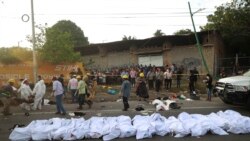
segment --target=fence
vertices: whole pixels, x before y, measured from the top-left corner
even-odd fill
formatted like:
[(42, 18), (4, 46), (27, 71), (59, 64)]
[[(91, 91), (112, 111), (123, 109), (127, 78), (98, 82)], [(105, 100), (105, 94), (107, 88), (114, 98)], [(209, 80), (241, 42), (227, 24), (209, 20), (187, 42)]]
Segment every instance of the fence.
[(216, 74), (218, 74), (218, 77), (224, 77), (220, 75), (229, 76), (237, 75), (241, 74), (250, 69), (250, 56), (246, 57), (239, 57), (223, 58), (218, 58), (218, 64), (219, 64), (216, 69)]

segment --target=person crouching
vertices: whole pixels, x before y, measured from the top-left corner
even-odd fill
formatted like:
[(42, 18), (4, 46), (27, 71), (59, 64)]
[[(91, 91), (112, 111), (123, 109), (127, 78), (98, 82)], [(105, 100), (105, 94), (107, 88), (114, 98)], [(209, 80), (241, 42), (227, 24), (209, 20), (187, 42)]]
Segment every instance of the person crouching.
[(129, 80), (128, 82), (128, 75), (123, 75), (122, 78), (123, 78), (123, 82), (121, 88), (121, 94), (123, 98), (123, 101), (124, 107), (123, 111), (127, 111), (129, 107), (128, 99), (130, 95), (131, 89), (131, 84)]

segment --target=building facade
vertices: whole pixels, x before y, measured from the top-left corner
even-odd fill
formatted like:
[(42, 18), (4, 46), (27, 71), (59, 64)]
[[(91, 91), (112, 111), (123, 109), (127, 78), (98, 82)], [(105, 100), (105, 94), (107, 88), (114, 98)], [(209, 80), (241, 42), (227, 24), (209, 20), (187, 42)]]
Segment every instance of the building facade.
[[(109, 43), (93, 44), (87, 46), (74, 48), (75, 50), (80, 52), (83, 58), (85, 64), (88, 68), (97, 69), (105, 69), (115, 67), (128, 66), (140, 64), (145, 65), (165, 66), (168, 65), (175, 64), (178, 66), (183, 66), (185, 69), (187, 71), (195, 67), (203, 74), (207, 73), (200, 53), (196, 45), (196, 40), (194, 34), (190, 34), (186, 35), (174, 35), (157, 37), (149, 38), (141, 40), (132, 40), (112, 42)], [(224, 47), (222, 39), (218, 31), (204, 31), (197, 33), (200, 42), (203, 55), (208, 67), (211, 74), (215, 75), (218, 73), (216, 69), (218, 65), (217, 58), (223, 57), (224, 53)]]

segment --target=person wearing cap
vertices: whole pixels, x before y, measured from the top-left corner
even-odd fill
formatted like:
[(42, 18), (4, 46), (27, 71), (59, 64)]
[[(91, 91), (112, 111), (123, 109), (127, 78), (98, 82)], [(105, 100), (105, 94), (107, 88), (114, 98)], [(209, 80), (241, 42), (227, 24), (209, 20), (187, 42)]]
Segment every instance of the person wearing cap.
[(127, 111), (130, 106), (129, 107), (128, 99), (130, 95), (131, 91), (131, 84), (129, 80), (128, 79), (128, 75), (124, 75), (122, 76), (123, 80), (121, 88), (121, 93), (123, 100), (123, 104), (124, 106), (123, 111)]
[(12, 113), (10, 111), (10, 104), (14, 96), (16, 96), (16, 88), (14, 86), (15, 81), (14, 79), (10, 79), (9, 78), (8, 83), (5, 87), (4, 85), (2, 89), (3, 90), (0, 94), (0, 99), (2, 102), (4, 106), (3, 109), (2, 113), (4, 113), (2, 114), (6, 116), (8, 115), (12, 115)]
[(68, 84), (67, 88), (68, 86), (68, 90), (71, 94), (72, 98), (72, 103), (78, 102), (77, 101), (77, 95), (75, 95), (75, 94), (77, 90), (78, 82), (76, 78), (76, 75), (72, 75), (72, 77), (69, 81)]
[(62, 99), (64, 91), (64, 90), (60, 81), (57, 81), (59, 80), (55, 77), (52, 78), (53, 86), (53, 93), (56, 99), (56, 104), (57, 112), (55, 114), (67, 115), (66, 114), (66, 110), (64, 108)]
[(144, 77), (144, 73), (142, 72), (140, 72), (139, 75), (138, 79), (137, 77), (136, 90), (136, 94), (138, 97), (138, 99), (140, 102), (142, 97), (144, 100), (145, 101), (147, 101), (148, 97), (149, 99), (148, 91), (146, 86), (146, 82)]
[[(84, 81), (82, 76), (77, 76), (78, 84), (77, 91), (78, 97), (78, 101), (79, 107), (77, 109), (81, 110), (82, 109), (82, 105), (84, 105), (85, 101), (86, 93), (87, 85), (85, 81)], [(87, 101), (86, 103), (88, 104)]]
[(31, 94), (32, 96), (32, 91), (29, 85), (29, 83), (27, 79), (24, 79), (22, 82), (20, 87), (17, 92), (21, 94), (22, 104), (20, 104), (20, 107), (25, 110), (28, 111), (30, 111), (31, 107), (30, 103), (29, 102)]

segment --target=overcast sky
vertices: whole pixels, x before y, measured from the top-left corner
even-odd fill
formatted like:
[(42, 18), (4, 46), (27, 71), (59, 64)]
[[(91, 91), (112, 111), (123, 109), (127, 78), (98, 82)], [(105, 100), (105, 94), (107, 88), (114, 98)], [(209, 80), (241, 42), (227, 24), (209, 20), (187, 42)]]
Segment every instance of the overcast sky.
[[(190, 2), (193, 13), (194, 12), (201, 8), (206, 8), (206, 9), (194, 15), (194, 23), (195, 21), (197, 31), (199, 31), (199, 26), (204, 26), (207, 22), (206, 16), (213, 13), (215, 10), (215, 6), (219, 6), (224, 3), (231, 0), (34, 0), (35, 23), (43, 25), (47, 24), (48, 28), (52, 26), (59, 20), (70, 20), (73, 22), (83, 30), (85, 36), (88, 37), (90, 43), (99, 43), (116, 41), (121, 40), (124, 35), (135, 37), (138, 39), (150, 38), (157, 29), (159, 29), (167, 35), (172, 35), (175, 31), (188, 28), (193, 30), (188, 7), (188, 1)], [(22, 16), (27, 13), (30, 17), (31, 9), (31, 0), (0, 0), (0, 47), (20, 46), (31, 47), (31, 44), (26, 41), (26, 35), (32, 35), (31, 26), (31, 19), (27, 22), (22, 22)]]

